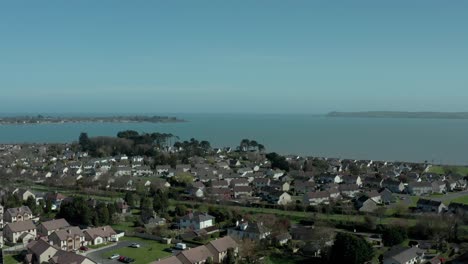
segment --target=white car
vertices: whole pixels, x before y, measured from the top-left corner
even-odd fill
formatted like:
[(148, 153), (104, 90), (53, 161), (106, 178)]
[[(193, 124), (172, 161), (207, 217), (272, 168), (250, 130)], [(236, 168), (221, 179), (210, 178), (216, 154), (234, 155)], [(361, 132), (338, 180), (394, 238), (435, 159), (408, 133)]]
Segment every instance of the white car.
[(113, 254), (113, 255), (109, 257), (109, 259), (114, 260), (119, 258), (121, 256), (118, 254)]
[(136, 243), (132, 243), (130, 246), (130, 247), (135, 248), (140, 248), (140, 244)]

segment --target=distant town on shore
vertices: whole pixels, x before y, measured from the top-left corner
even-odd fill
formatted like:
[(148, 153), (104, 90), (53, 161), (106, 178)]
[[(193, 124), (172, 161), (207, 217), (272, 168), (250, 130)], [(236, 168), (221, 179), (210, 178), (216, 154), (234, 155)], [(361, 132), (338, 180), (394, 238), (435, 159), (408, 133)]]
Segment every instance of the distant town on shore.
[(146, 116), (142, 115), (126, 116), (115, 116), (97, 117), (88, 116), (72, 117), (50, 116), (36, 115), (38, 116), (18, 116), (0, 117), (0, 125), (11, 124), (34, 124), (67, 123), (139, 123), (143, 122), (152, 123), (164, 123), (185, 122), (185, 120), (179, 119), (175, 117), (163, 116)]
[(373, 118), (408, 118), (431, 119), (468, 119), (468, 112), (411, 112), (389, 111), (377, 111), (355, 112), (339, 112), (335, 111), (327, 114), (327, 117), (350, 117)]

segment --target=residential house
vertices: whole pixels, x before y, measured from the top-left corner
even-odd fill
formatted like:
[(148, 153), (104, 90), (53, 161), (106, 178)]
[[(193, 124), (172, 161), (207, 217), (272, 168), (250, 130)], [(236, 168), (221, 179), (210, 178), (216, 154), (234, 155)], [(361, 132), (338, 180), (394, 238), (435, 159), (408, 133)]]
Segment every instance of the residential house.
[(416, 195), (418, 196), (432, 193), (433, 189), (432, 184), (428, 182), (413, 182), (408, 184), (407, 189), (408, 193), (412, 195)]
[(22, 207), (12, 208), (8, 208), (5, 212), (3, 216), (6, 223), (11, 223), (29, 220), (33, 218), (32, 212), (28, 206), (20, 206)]
[(398, 181), (388, 178), (386, 179), (385, 179), (381, 182), (381, 186), (382, 188), (386, 188), (392, 192), (395, 193), (400, 193), (404, 191), (405, 190), (405, 186), (403, 182)]
[[(371, 199), (378, 204), (381, 204), (382, 202), (382, 195), (378, 192), (374, 190), (367, 192), (364, 194), (369, 198)], [(391, 191), (390, 194), (391, 196)]]
[(99, 227), (87, 229), (83, 231), (84, 235), (85, 235), (85, 239), (89, 244), (94, 245), (98, 245), (106, 242), (113, 241), (118, 241), (117, 233), (109, 226), (102, 226), (104, 227)]
[(325, 204), (329, 204), (330, 200), (330, 193), (327, 191), (318, 191), (314, 192), (310, 192), (306, 193), (303, 197), (303, 203), (306, 205), (314, 205)]
[(288, 191), (290, 190), (290, 186), (289, 182), (284, 182), (279, 180), (275, 180), (270, 183), (270, 187), (271, 186), (278, 190), (287, 192)]
[(382, 203), (387, 205), (396, 201), (396, 199), (393, 195), (393, 193), (389, 190), (385, 188), (381, 191), (379, 193), (381, 197)]
[(238, 178), (240, 179), (232, 179), (230, 182), (230, 186), (233, 187), (242, 187), (240, 186), (244, 187), (249, 186), (249, 181), (247, 179), (243, 178)]
[(339, 187), (340, 194), (345, 197), (353, 198), (354, 197), (360, 192), (358, 185), (354, 184), (340, 184)]
[(424, 251), (418, 248), (419, 247), (413, 247), (409, 248), (398, 246), (396, 246), (392, 248), (387, 252), (383, 254), (383, 264), (415, 264), (420, 263), (423, 259), (424, 255)]
[(240, 240), (245, 239), (249, 239), (258, 241), (262, 239), (264, 239), (269, 236), (271, 232), (260, 222), (250, 222), (252, 223), (241, 221), (242, 222), (237, 221), (236, 226), (237, 227), (232, 228), (228, 228), (228, 235), (232, 237)]
[(249, 186), (236, 186), (234, 187), (233, 188), (233, 192), (234, 198), (238, 198), (248, 196), (252, 196), (252, 188)]
[(446, 193), (447, 189), (446, 183), (443, 181), (436, 181), (432, 182), (432, 192), (435, 193)]
[(260, 189), (262, 188), (270, 185), (270, 181), (272, 181), (268, 178), (255, 178), (252, 183), (253, 185), (256, 189)]
[(10, 223), (6, 224), (3, 230), (3, 234), (4, 238), (13, 243), (24, 242), (26, 242), (35, 238), (37, 234), (37, 230), (36, 227), (32, 221), (33, 220), (25, 220), (27, 221), (22, 221)]
[(317, 188), (317, 186), (315, 182), (311, 181), (307, 181), (295, 180), (293, 185), (294, 187), (295, 192), (298, 194), (302, 194), (315, 191)]
[(152, 169), (148, 166), (140, 166), (133, 169), (133, 175), (138, 176), (152, 176), (154, 173)]
[(229, 236), (225, 236), (225, 237), (210, 241), (206, 246), (213, 256), (213, 262), (216, 263), (224, 263), (228, 253), (228, 249), (232, 249), (235, 255), (236, 254), (238, 253), (238, 245), (236, 241)]
[(211, 197), (215, 199), (222, 200), (229, 200), (231, 199), (233, 195), (231, 190), (227, 188), (208, 188), (207, 190), (207, 194)]
[(449, 208), (440, 201), (433, 200), (427, 199), (422, 199), (422, 198), (418, 200), (417, 204), (417, 208), (422, 211), (425, 212), (430, 212), (441, 213), (447, 210)]
[(456, 181), (451, 179), (448, 179), (444, 181), (446, 185), (446, 190), (449, 191), (455, 191), (457, 186), (457, 182)]
[(26, 201), (29, 197), (32, 197), (34, 199), (36, 198), (34, 193), (26, 189), (16, 189), (11, 193), (18, 196), (22, 201)]
[(214, 188), (229, 188), (229, 184), (228, 181), (224, 180), (215, 180), (211, 181), (211, 186)]
[(378, 208), (378, 204), (374, 200), (370, 198), (365, 195), (363, 195), (356, 200), (356, 207), (360, 212), (364, 212), (369, 213), (376, 211)]
[(52, 210), (57, 210), (61, 205), (62, 201), (66, 199), (67, 198), (66, 196), (62, 194), (57, 192), (52, 192), (54, 193), (48, 193), (45, 195), (45, 199), (46, 201), (50, 201), (52, 205)]
[(190, 213), (186, 215), (179, 219), (179, 227), (182, 229), (189, 229), (198, 230), (213, 226), (215, 217), (212, 216), (206, 213), (194, 212), (196, 213)]
[(341, 183), (349, 184), (353, 184), (357, 186), (357, 187), (361, 187), (362, 185), (363, 184), (360, 176), (348, 175), (341, 177)]
[(268, 201), (278, 205), (286, 205), (291, 203), (292, 202), (292, 198), (290, 194), (286, 192), (278, 190), (275, 190), (268, 193), (267, 198)]
[(51, 259), (59, 250), (59, 249), (53, 246), (52, 246), (44, 240), (43, 239), (39, 239), (29, 243), (27, 246), (27, 249), (30, 256), (30, 259), (24, 262), (35, 264), (37, 264), (48, 263), (49, 259)]
[(58, 230), (52, 233), (49, 237), (49, 241), (54, 245), (63, 250), (68, 251), (73, 251), (78, 250), (81, 246), (85, 246), (87, 243), (85, 236), (82, 230), (78, 227), (69, 227), (64, 229)]
[(51, 234), (55, 231), (65, 228), (70, 227), (70, 225), (65, 219), (61, 218), (62, 219), (56, 219), (40, 223), (37, 227), (37, 230), (38, 234), (45, 236), (49, 236)]

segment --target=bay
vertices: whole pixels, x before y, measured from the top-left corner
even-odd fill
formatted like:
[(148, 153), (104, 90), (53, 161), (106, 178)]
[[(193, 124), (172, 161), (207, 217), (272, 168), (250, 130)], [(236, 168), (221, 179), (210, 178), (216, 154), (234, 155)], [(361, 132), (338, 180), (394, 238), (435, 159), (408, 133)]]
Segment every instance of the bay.
[(271, 115), (249, 114), (179, 114), (172, 115), (189, 121), (184, 123), (83, 123), (16, 125), (0, 125), (0, 143), (60, 143), (76, 141), (81, 132), (86, 132), (91, 136), (115, 136), (118, 131), (130, 129), (142, 132), (160, 132), (171, 133), (185, 140), (193, 137), (200, 140), (209, 140), (214, 147), (237, 146), (243, 138), (253, 139), (266, 146), (266, 151), (273, 151), (283, 154), (293, 154), (326, 157), (396, 161), (422, 162), (427, 161), (437, 164), (454, 164), (461, 165), (468, 164), (468, 120), (404, 119), (382, 118), (344, 118), (313, 115)]

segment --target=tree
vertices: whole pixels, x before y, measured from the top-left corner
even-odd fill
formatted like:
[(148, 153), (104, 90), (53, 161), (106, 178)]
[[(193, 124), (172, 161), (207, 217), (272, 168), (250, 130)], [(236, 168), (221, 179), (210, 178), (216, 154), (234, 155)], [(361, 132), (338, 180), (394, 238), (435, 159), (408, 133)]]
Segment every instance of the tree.
[(29, 196), (24, 204), (30, 208), (34, 215), (36, 215), (40, 214), (41, 210), (37, 210), (40, 209), (42, 209), (41, 208), (37, 206), (35, 198), (34, 198), (31, 196)]
[(79, 144), (82, 150), (84, 151), (88, 151), (90, 148), (91, 142), (89, 138), (87, 133), (81, 133), (79, 137)]
[(131, 207), (134, 207), (135, 206), (135, 202), (134, 195), (132, 192), (127, 192), (125, 195), (124, 199), (127, 204)]
[(99, 220), (97, 222), (98, 225), (109, 224), (110, 222), (110, 216), (109, 211), (106, 204), (102, 203), (99, 203), (96, 207), (96, 212)]
[(384, 245), (388, 247), (389, 247), (400, 244), (406, 240), (408, 236), (405, 228), (393, 226), (388, 226), (383, 229), (382, 236), (382, 240)]
[(169, 202), (168, 197), (166, 192), (160, 189), (158, 190), (157, 190), (155, 195), (153, 199), (153, 210), (160, 214), (165, 213), (167, 210), (168, 205), (169, 207)]
[(235, 264), (236, 262), (236, 258), (235, 253), (233, 248), (229, 248), (227, 252), (227, 255), (224, 262), (226, 263), (224, 264)]
[(266, 154), (266, 158), (271, 162), (273, 168), (277, 168), (285, 171), (289, 171), (289, 164), (285, 158), (286, 157), (281, 156), (274, 152)]
[(92, 211), (83, 197), (73, 197), (73, 201), (65, 203), (61, 205), (60, 210), (57, 215), (57, 218), (64, 218), (70, 223), (74, 225), (90, 225), (92, 222)]
[(345, 233), (338, 233), (336, 237), (333, 245), (331, 251), (331, 263), (339, 263), (360, 264), (364, 263), (372, 259), (373, 255), (373, 251), (372, 246), (368, 243), (362, 238), (351, 234)]

